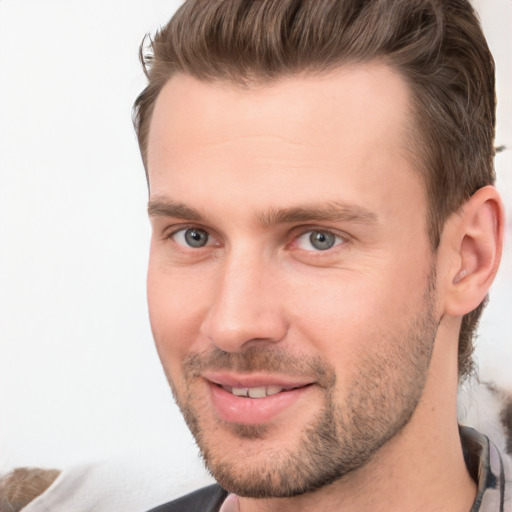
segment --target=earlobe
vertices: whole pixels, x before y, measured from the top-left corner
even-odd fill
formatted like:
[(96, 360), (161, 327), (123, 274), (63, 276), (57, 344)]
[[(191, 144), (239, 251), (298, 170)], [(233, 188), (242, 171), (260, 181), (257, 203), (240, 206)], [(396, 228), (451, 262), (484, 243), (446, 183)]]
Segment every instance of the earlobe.
[(456, 253), (453, 261), (457, 262), (451, 270), (450, 281), (446, 298), (446, 313), (455, 316), (461, 316), (475, 309), (484, 299), (495, 277), (500, 261), (502, 252), (504, 231), (504, 212), (501, 199), (496, 189), (490, 185), (480, 189), (464, 204), (460, 213), (456, 213), (457, 219), (455, 228), (451, 230), (452, 239), (450, 246)]

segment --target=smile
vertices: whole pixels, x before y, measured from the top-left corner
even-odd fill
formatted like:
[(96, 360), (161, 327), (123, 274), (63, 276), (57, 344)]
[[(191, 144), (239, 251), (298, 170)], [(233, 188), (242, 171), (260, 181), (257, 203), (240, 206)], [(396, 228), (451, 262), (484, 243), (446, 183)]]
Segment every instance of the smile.
[(292, 389), (298, 389), (294, 387), (284, 387), (272, 385), (273, 386), (247, 387), (240, 387), (222, 386), (223, 389), (228, 392), (235, 396), (242, 397), (247, 397), (255, 399), (259, 398), (263, 398), (267, 396), (272, 396), (277, 394), (283, 391), (288, 391)]
[(309, 397), (316, 387), (314, 382), (275, 376), (253, 375), (244, 375), (229, 373), (213, 373), (209, 373), (203, 376), (208, 387), (209, 391), (210, 402), (216, 415), (225, 422), (252, 425), (266, 424), (275, 420), (287, 411), (292, 410)]

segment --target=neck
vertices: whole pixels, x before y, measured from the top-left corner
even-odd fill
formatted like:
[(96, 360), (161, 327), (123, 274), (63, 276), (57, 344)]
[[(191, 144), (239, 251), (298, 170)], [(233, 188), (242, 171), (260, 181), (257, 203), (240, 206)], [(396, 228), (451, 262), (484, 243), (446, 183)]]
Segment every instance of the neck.
[(439, 342), (436, 346), (426, 386), (419, 404), (409, 423), (394, 438), (389, 441), (363, 466), (330, 485), (306, 494), (289, 498), (254, 499), (240, 498), (240, 512), (288, 512), (341, 510), (345, 512), (388, 512), (399, 510), (414, 510), (420, 512), (466, 512), (470, 510), (476, 494), (476, 484), (471, 478), (465, 466), (456, 417), (457, 368), (447, 368), (445, 361), (456, 361), (456, 354), (448, 354), (451, 344)]

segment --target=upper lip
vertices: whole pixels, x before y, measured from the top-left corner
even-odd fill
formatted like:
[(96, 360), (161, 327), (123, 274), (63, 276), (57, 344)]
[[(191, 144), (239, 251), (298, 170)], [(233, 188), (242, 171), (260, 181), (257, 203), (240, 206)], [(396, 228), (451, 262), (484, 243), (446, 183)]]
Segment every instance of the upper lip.
[(239, 388), (250, 388), (274, 386), (281, 387), (285, 389), (289, 389), (301, 387), (312, 384), (315, 381), (302, 378), (295, 378), (287, 376), (269, 375), (259, 373), (257, 374), (238, 374), (234, 372), (223, 372), (207, 371), (202, 374), (203, 378), (217, 385)]

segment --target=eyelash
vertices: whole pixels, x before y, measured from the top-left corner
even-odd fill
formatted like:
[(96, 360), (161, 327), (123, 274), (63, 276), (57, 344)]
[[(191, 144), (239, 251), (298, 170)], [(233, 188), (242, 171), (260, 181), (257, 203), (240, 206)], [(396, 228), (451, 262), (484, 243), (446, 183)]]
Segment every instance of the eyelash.
[[(212, 238), (216, 238), (209, 229), (199, 225), (191, 224), (189, 225), (181, 225), (177, 227), (172, 228), (169, 232), (168, 228), (164, 233), (162, 237), (163, 241), (173, 240), (176, 235), (181, 232), (185, 232), (188, 230), (194, 230), (203, 231), (207, 234), (209, 239)], [(179, 247), (186, 247), (179, 244), (175, 242)], [(195, 248), (189, 246), (190, 250)]]
[[(350, 241), (350, 237), (344, 233), (338, 233), (333, 230), (327, 229), (312, 225), (314, 226), (306, 226), (292, 230), (291, 241), (285, 244), (285, 248), (299, 250), (319, 258), (323, 254), (329, 254), (338, 247), (346, 245)], [(217, 239), (217, 237), (207, 228), (201, 226), (190, 224), (192, 225), (184, 225), (177, 227), (171, 231), (164, 233), (163, 238), (164, 241), (172, 240), (181, 251), (197, 251), (204, 248), (211, 247), (220, 246), (219, 241), (215, 244), (209, 244), (210, 238)], [(299, 240), (307, 235), (315, 233), (314, 232), (334, 237), (335, 241), (333, 246), (323, 250), (319, 249), (303, 249), (296, 247)], [(203, 231), (207, 233), (209, 239), (206, 245), (195, 248), (191, 246), (178, 243), (175, 239), (176, 235), (181, 232), (185, 232), (193, 229)]]
[[(333, 250), (338, 246), (346, 244), (348, 240), (346, 236), (343, 236), (337, 233), (327, 229), (317, 228), (308, 229), (297, 236), (293, 238), (292, 245), (298, 246), (302, 238), (303, 241), (309, 237), (309, 242), (313, 247), (313, 236), (314, 234), (327, 236), (326, 237), (328, 241), (331, 236), (332, 245), (323, 249), (318, 248), (314, 249), (302, 249), (302, 250), (313, 253), (326, 253), (329, 251)], [(322, 240), (315, 240), (318, 242), (322, 243)], [(301, 249), (299, 246), (298, 248), (300, 251)]]

